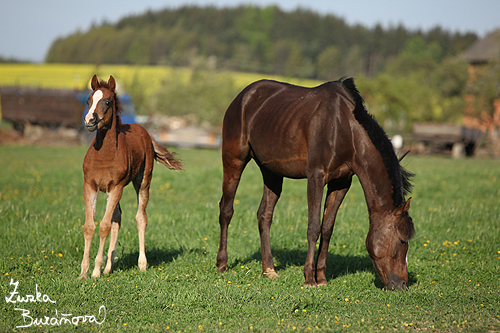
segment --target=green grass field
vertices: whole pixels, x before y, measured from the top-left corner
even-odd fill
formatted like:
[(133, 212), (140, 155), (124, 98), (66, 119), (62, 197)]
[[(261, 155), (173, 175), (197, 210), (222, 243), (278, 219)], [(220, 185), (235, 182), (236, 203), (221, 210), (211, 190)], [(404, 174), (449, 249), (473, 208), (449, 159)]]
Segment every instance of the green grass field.
[[(262, 188), (259, 172), (253, 161), (245, 172), (236, 198), (235, 213), (229, 232), (229, 271), (223, 274), (216, 273), (215, 260), (218, 244), (218, 203), (221, 193), (221, 173), (220, 151), (196, 150), (177, 150), (184, 161), (186, 170), (178, 174), (156, 164), (148, 209), (149, 223), (146, 235), (147, 272), (142, 273), (137, 269), (138, 241), (134, 218), (136, 206), (133, 188), (127, 186), (122, 200), (123, 222), (119, 237), (114, 272), (99, 279), (78, 280), (83, 252), (83, 235), (84, 211), (81, 167), (86, 147), (71, 148), (0, 146), (0, 263), (2, 306), (0, 318), (0, 331), (66, 332), (70, 330), (89, 332), (267, 332), (350, 331), (499, 332), (500, 323), (500, 161), (489, 160), (406, 157), (403, 164), (416, 174), (411, 211), (416, 228), (416, 237), (410, 243), (408, 263), (410, 276), (409, 290), (405, 292), (384, 292), (366, 251), (364, 242), (368, 228), (367, 210), (361, 187), (355, 182), (342, 205), (331, 242), (327, 273), (330, 285), (318, 288), (302, 288), (302, 268), (306, 253), (307, 206), (305, 181), (286, 180), (271, 232), (271, 244), (280, 280), (269, 280), (261, 276), (260, 247), (256, 216)], [(106, 197), (101, 194), (98, 204), (97, 219), (102, 218)], [(92, 244), (91, 264), (97, 251), (98, 239), (96, 235)], [(20, 302), (27, 297), (32, 294), (34, 302)]]

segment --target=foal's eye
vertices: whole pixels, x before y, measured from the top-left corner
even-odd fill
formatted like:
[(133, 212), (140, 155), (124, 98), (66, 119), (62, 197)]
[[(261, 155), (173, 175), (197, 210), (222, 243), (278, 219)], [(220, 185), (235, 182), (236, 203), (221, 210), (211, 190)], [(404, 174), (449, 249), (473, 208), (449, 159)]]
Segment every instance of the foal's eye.
[(108, 107), (109, 105), (110, 107), (111, 103), (110, 101), (106, 101), (105, 103)]
[(408, 245), (408, 241), (401, 238), (399, 238), (399, 240), (401, 244), (401, 245), (406, 246)]

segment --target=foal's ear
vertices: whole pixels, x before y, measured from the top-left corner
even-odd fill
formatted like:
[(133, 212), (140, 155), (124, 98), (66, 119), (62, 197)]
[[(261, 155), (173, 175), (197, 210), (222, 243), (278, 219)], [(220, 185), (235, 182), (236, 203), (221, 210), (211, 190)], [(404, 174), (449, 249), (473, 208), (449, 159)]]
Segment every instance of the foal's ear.
[(403, 205), (400, 209), (400, 213), (401, 215), (407, 212), (408, 212), (408, 211), (410, 207), (410, 202), (412, 198), (410, 197)]
[(96, 90), (100, 87), (99, 84), (98, 80), (96, 75), (95, 74), (92, 78), (91, 83), (91, 87), (94, 92)]
[(116, 83), (114, 77), (112, 76), (111, 75), (108, 81), (109, 90), (112, 92), (114, 92), (116, 87)]

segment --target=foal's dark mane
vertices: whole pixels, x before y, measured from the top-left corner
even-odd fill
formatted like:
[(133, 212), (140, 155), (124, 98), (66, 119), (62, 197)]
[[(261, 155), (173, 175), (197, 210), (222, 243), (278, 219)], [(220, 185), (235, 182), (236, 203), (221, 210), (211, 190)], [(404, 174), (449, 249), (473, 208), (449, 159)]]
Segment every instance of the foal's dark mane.
[(352, 78), (346, 78), (338, 81), (351, 95), (355, 102), (355, 108), (353, 112), (355, 118), (366, 131), (373, 144), (380, 153), (393, 188), (393, 192), (392, 196), (395, 207), (400, 207), (406, 202), (405, 195), (411, 193), (412, 187), (411, 179), (414, 175), (402, 167), (395, 153), (391, 142), (382, 128), (375, 120), (372, 115), (368, 113), (364, 106), (364, 102), (357, 89)]

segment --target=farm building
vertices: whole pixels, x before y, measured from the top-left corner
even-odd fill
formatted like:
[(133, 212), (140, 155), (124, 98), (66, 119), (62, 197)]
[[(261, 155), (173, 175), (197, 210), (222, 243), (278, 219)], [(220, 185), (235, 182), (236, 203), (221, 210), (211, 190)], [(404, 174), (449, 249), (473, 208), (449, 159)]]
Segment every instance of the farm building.
[(469, 63), (467, 89), (467, 93), (465, 97), (464, 124), (469, 127), (477, 128), (488, 133), (489, 139), (495, 141), (498, 139), (500, 126), (500, 29), (497, 29), (475, 43), (462, 54), (463, 59)]

